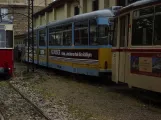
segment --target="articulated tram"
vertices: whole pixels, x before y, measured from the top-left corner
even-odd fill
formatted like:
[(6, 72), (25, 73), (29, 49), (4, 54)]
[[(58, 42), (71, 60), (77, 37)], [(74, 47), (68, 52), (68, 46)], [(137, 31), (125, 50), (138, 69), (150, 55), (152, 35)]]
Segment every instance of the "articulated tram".
[(116, 19), (117, 19), (116, 27), (117, 26), (115, 30), (116, 36), (114, 40), (115, 45), (114, 43), (112, 50), (112, 80), (116, 82), (116, 83), (121, 82), (126, 83), (131, 87), (135, 87), (142, 88), (148, 90), (157, 92), (161, 92), (161, 1), (159, 0), (143, 0), (134, 3), (121, 9)]
[[(79, 15), (63, 20), (51, 23), (45, 26), (40, 27), (35, 29), (34, 33), (35, 43), (35, 64), (51, 68), (59, 69), (60, 70), (78, 74), (81, 74), (93, 76), (99, 76), (102, 74), (111, 74), (111, 60), (112, 56), (111, 52), (112, 46), (112, 42), (114, 30), (114, 15), (112, 11), (107, 9), (108, 10), (100, 10), (89, 13)], [(26, 55), (26, 62), (28, 57)]]

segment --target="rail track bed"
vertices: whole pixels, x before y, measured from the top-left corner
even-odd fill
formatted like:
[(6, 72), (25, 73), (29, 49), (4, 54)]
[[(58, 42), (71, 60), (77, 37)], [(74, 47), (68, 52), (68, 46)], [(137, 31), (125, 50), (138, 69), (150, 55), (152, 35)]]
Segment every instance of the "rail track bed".
[(1, 111), (0, 112), (0, 120), (5, 120), (3, 115)]
[(73, 79), (73, 77), (68, 74), (66, 75), (60, 73), (56, 74), (54, 70), (48, 70), (41, 68), (37, 68), (34, 73), (28, 73), (24, 72), (27, 65), (21, 64), (17, 64), (16, 74), (15, 75), (16, 77), (10, 81), (0, 81), (0, 111), (5, 120), (11, 119), (12, 120), (45, 120), (47, 119), (58, 120), (114, 120), (119, 118), (126, 120), (139, 120), (137, 119), (146, 120), (150, 120), (154, 119), (156, 120), (160, 120), (161, 116), (161, 110), (158, 103), (154, 105), (150, 100), (146, 98), (144, 100), (145, 93), (135, 89), (128, 89), (127, 86), (122, 85), (110, 84), (105, 85), (97, 80), (93, 80), (93, 78), (77, 76)]
[(7, 119), (16, 120), (34, 120), (50, 120), (50, 118), (49, 118), (43, 113), (41, 109), (33, 103), (26, 97), (17, 89), (8, 81), (5, 81), (0, 83), (0, 87), (1, 93), (0, 98), (0, 119), (3, 120), (9, 120)]

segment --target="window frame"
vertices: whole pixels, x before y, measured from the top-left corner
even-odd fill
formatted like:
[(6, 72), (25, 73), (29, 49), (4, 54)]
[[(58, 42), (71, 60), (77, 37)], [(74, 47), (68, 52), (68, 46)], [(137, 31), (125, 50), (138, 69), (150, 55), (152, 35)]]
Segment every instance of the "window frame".
[[(0, 48), (2, 49), (2, 48), (6, 48), (6, 30), (5, 29), (0, 29), (0, 34), (1, 32), (4, 32), (2, 33), (2, 40), (0, 40)], [(1, 43), (4, 43), (4, 46), (3, 45), (1, 45)], [(3, 40), (3, 41), (2, 41)]]
[(117, 47), (118, 39), (117, 41), (118, 37), (117, 39), (119, 26), (117, 25), (119, 25), (118, 21), (118, 17), (116, 18), (114, 18), (114, 30), (113, 34), (112, 45), (113, 47)]
[[(154, 28), (155, 14), (155, 6), (147, 6), (149, 7), (139, 9), (132, 11), (132, 33), (131, 42), (131, 46), (136, 47), (143, 46), (144, 47), (153, 46), (154, 44), (153, 45), (154, 37)], [(147, 45), (142, 43), (143, 44), (137, 45), (133, 44), (134, 29), (134, 20), (136, 20), (144, 18), (150, 18), (148, 17), (152, 17), (152, 41), (151, 39), (152, 43), (151, 45)], [(140, 11), (143, 10), (145, 10), (149, 8), (153, 8), (153, 13), (149, 14), (146, 14), (140, 15)], [(143, 39), (140, 40), (143, 42)]]
[[(87, 20), (79, 21), (74, 22), (74, 46), (89, 46), (89, 23), (88, 18)], [(79, 45), (76, 45), (76, 38), (75, 40), (76, 36), (75, 31), (77, 30), (87, 30), (87, 44), (86, 45), (80, 44), (82, 43), (82, 39), (81, 42)], [(82, 27), (80, 27), (76, 28), (76, 24), (78, 24), (79, 22), (79, 25), (82, 23), (86, 24), (87, 22), (87, 26), (85, 27), (80, 28)], [(79, 37), (78, 39), (80, 40), (82, 38)], [(80, 32), (79, 33), (80, 35)]]
[[(161, 46), (161, 43), (159, 44), (155, 44), (155, 39), (156, 35), (155, 37), (156, 33), (155, 29), (156, 23), (156, 16), (160, 16), (161, 18), (161, 3), (160, 5), (156, 5), (154, 8), (154, 29), (153, 27), (154, 31), (153, 42), (153, 46)], [(160, 11), (156, 11), (156, 10), (159, 6), (160, 7)], [(159, 41), (161, 42), (161, 40)], [(161, 35), (160, 36), (161, 38)]]
[[(6, 46), (6, 48), (14, 48), (14, 35), (13, 30), (6, 30), (6, 44), (7, 46), (8, 41), (7, 43), (7, 32), (11, 32), (12, 33), (8, 36), (13, 36), (11, 37), (12, 41), (12, 45), (8, 47)], [(22, 40), (22, 42), (23, 42), (23, 41)]]
[[(39, 30), (38, 33), (38, 45), (39, 47), (43, 47), (47, 46), (47, 35), (46, 28), (43, 28)], [(44, 36), (45, 40), (44, 41), (45, 45), (40, 45), (40, 32), (43, 31), (44, 31)]]
[[(53, 41), (53, 45), (50, 45), (50, 43), (47, 44), (50, 46), (72, 46), (72, 33), (73, 35), (72, 30), (72, 23), (67, 23), (69, 24), (64, 24), (53, 26), (48, 28), (49, 32), (48, 31), (49, 41), (47, 42), (50, 42), (50, 36), (53, 35), (55, 36), (54, 40), (55, 38), (56, 40), (56, 32), (57, 34), (62, 33), (62, 35), (61, 44), (59, 45), (54, 44), (55, 42), (55, 40)], [(64, 40), (63, 42), (64, 36), (65, 31), (66, 32), (70, 32), (71, 30), (71, 44), (69, 45), (64, 45)], [(64, 30), (64, 27), (69, 25), (70, 25), (71, 25), (71, 29)], [(56, 31), (56, 27), (60, 27), (63, 29), (59, 31)], [(51, 31), (50, 33), (50, 29), (53, 29), (52, 33)]]
[[(89, 46), (100, 46), (105, 45), (105, 46), (108, 45), (112, 45), (114, 31), (114, 27), (113, 25), (113, 30), (111, 30), (111, 25), (99, 25), (97, 22), (97, 16), (96, 18), (90, 19), (89, 22), (89, 30), (90, 28), (89, 33), (89, 39), (90, 37), (89, 42)], [(97, 42), (100, 42), (99, 38), (103, 38), (104, 37), (99, 37), (99, 31), (100, 27), (108, 28), (108, 32), (106, 31), (104, 32), (106, 36), (106, 34), (107, 34), (106, 38), (107, 36), (107, 44), (105, 44), (105, 41), (104, 44), (100, 44)], [(96, 37), (95, 35), (95, 41), (90, 38), (92, 38), (91, 35), (92, 34), (91, 31), (91, 26), (94, 25), (94, 24), (91, 24), (91, 21), (95, 21), (95, 29), (96, 33), (95, 32)], [(112, 32), (111, 36), (109, 36), (111, 32)], [(110, 39), (112, 40), (109, 40)]]

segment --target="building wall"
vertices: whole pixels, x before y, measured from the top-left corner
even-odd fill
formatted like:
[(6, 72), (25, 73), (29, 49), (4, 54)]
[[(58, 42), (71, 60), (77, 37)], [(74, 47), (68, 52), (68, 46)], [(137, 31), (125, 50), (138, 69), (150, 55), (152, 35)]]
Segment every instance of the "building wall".
[(65, 15), (64, 6), (60, 7), (55, 10), (55, 19), (57, 20), (61, 20), (65, 19)]
[[(35, 19), (36, 19), (34, 24), (36, 24), (33, 26), (38, 27), (38, 25), (44, 25), (44, 22), (40, 22), (38, 21), (42, 19), (39, 19), (39, 17), (43, 18), (43, 20), (45, 15), (46, 19), (46, 24), (53, 21), (61, 20), (74, 16), (74, 9), (77, 5), (79, 8), (80, 14), (91, 12), (93, 11), (92, 8), (93, 8), (92, 5), (93, 0), (79, 0), (79, 2), (78, 2), (75, 0), (71, 1), (73, 2), (69, 1), (71, 2), (65, 2), (60, 5), (62, 6), (57, 7), (53, 8), (55, 7), (51, 8), (53, 9), (51, 13), (51, 10), (50, 12), (46, 12), (44, 15), (44, 16), (39, 15), (40, 16), (35, 17)], [(116, 6), (117, 4), (117, 0), (98, 0), (98, 8), (99, 10), (108, 8), (112, 6)], [(42, 24), (39, 24), (40, 23)]]
[[(87, 3), (87, 11), (85, 12), (92, 12), (92, 0), (88, 0)], [(99, 1), (100, 3), (100, 0)]]
[(55, 19), (54, 18), (53, 14), (54, 16), (53, 11), (50, 12), (48, 12), (47, 17), (49, 22), (51, 22)]
[(41, 22), (40, 23), (41, 25), (45, 25), (46, 23), (46, 17), (47, 16), (43, 15), (41, 17), (40, 15)]
[[(4, 5), (2, 6), (7, 5), (5, 6), (11, 5), (22, 6), (26, 6), (28, 4), (28, 0), (0, 0), (0, 5)], [(44, 7), (51, 3), (53, 0), (34, 0), (34, 6), (40, 6)]]

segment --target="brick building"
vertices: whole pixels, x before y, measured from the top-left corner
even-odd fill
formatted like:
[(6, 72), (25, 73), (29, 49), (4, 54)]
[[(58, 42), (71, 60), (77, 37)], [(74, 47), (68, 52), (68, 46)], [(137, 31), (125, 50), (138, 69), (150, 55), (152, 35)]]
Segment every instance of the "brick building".
[[(3, 14), (9, 14), (3, 17), (5, 18), (2, 19), (13, 19), (14, 29), (14, 34), (17, 35), (24, 33), (26, 31), (28, 22), (26, 21), (28, 20), (27, 17), (23, 16), (29, 14), (28, 13), (28, 0), (0, 0), (0, 13)], [(48, 4), (53, 1), (51, 0), (34, 0), (34, 12), (36, 12), (48, 5)], [(22, 14), (23, 14), (25, 14), (23, 15)]]

